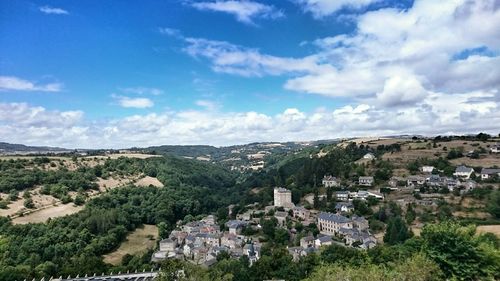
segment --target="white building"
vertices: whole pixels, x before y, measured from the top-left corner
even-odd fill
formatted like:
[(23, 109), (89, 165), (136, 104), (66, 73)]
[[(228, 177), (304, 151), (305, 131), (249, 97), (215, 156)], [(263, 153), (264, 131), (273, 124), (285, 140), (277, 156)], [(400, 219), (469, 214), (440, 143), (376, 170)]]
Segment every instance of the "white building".
[(422, 172), (425, 173), (432, 173), (434, 169), (434, 167), (432, 166), (422, 166), (421, 169)]
[(327, 176), (325, 175), (322, 181), (323, 186), (326, 187), (336, 187), (340, 186), (340, 181), (335, 177), (331, 176)]
[(291, 191), (287, 189), (283, 188), (274, 188), (274, 206), (277, 207), (281, 207), (288, 208), (290, 209), (294, 207), (294, 204), (292, 203), (291, 196)]
[(334, 214), (330, 213), (322, 212), (318, 215), (318, 223), (317, 225), (320, 233), (327, 235), (334, 235), (338, 233), (341, 228), (345, 228), (349, 229), (353, 227), (351, 219), (348, 218), (341, 215)]
[(498, 144), (491, 146), (490, 150), (492, 154), (493, 153), (499, 153), (500, 151), (500, 144), (496, 143)]
[(472, 168), (461, 165), (457, 167), (454, 174), (453, 175), (457, 177), (466, 178), (464, 179), (469, 179), (474, 172), (474, 169)]
[(490, 168), (483, 168), (481, 171), (481, 179), (484, 180), (488, 179), (495, 176), (496, 174), (499, 178), (500, 176), (500, 169)]
[(372, 186), (374, 182), (374, 178), (371, 176), (363, 176), (359, 177), (359, 185), (366, 186)]
[(363, 158), (363, 159), (372, 160), (376, 158), (374, 154), (372, 153), (368, 153), (364, 155)]

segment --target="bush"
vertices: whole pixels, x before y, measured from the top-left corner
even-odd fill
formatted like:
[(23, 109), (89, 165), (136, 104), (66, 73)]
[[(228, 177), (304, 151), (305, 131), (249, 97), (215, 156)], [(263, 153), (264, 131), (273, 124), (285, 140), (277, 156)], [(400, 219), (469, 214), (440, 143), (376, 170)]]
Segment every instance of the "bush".
[(24, 203), (24, 207), (31, 209), (35, 207), (34, 203), (32, 199), (33, 198), (28, 198), (26, 199), (25, 199)]

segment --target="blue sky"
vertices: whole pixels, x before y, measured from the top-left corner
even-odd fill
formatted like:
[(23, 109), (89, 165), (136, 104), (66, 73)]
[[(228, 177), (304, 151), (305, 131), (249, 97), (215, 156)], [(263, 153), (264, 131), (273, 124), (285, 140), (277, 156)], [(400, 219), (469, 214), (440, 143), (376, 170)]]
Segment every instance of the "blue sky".
[[(436, 4), (429, 0), (410, 1), (358, 0), (317, 0), (263, 1), (252, 0), (106, 1), (16, 1), (0, 0), (0, 140), (33, 144), (61, 145), (71, 147), (118, 147), (171, 143), (204, 143), (220, 145), (258, 141), (306, 140), (361, 135), (376, 135), (400, 133), (451, 133), (481, 130), (494, 131), (498, 128), (481, 125), (483, 118), (497, 118), (499, 81), (498, 40), (499, 7), (492, 1), (445, 1)], [(444, 106), (450, 101), (457, 103), (454, 111)]]

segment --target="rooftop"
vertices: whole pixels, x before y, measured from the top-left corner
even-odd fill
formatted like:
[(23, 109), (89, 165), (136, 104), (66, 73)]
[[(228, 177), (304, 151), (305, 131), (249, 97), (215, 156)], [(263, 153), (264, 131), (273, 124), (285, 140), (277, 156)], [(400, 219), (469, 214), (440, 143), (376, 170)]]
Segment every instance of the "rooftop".
[(341, 215), (334, 214), (332, 213), (322, 212), (318, 215), (318, 219), (335, 222), (338, 223), (347, 223), (351, 221), (350, 219)]

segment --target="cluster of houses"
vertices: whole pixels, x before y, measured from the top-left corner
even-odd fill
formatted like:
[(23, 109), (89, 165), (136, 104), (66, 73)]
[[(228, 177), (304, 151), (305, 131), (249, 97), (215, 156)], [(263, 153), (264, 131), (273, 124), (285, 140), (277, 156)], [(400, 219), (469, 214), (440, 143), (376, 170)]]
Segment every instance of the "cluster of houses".
[[(169, 237), (159, 241), (159, 249), (152, 255), (152, 261), (157, 262), (166, 259), (178, 259), (187, 260), (197, 264), (209, 266), (216, 262), (218, 253), (227, 252), (231, 258), (238, 258), (242, 256), (248, 256), (251, 265), (260, 258), (260, 252), (261, 244), (253, 239), (242, 234), (242, 230), (246, 227), (251, 227), (255, 229), (260, 229), (260, 220), (244, 213), (238, 216), (238, 219), (226, 222), (227, 231), (222, 231), (216, 221), (214, 216), (210, 215), (201, 220), (190, 222), (171, 232)], [(274, 209), (274, 216), (278, 223), (278, 227), (286, 228), (288, 219), (298, 221), (306, 225), (316, 222), (321, 235), (315, 238), (311, 236), (302, 238), (299, 247), (290, 247), (289, 251), (295, 259), (317, 250), (319, 247), (336, 243), (348, 246), (356, 246), (367, 249), (372, 247), (376, 244), (375, 240), (368, 230), (368, 221), (362, 217), (353, 216), (349, 219), (341, 214), (353, 212), (354, 208), (348, 197), (356, 198), (361, 197), (365, 198), (370, 195), (362, 192), (348, 194), (347, 200), (337, 203), (337, 214), (323, 213), (317, 214), (316, 210), (309, 210), (301, 206), (296, 206), (292, 203), (290, 190), (283, 188), (274, 188), (274, 206), (267, 206), (265, 212)], [(258, 210), (251, 213), (262, 212), (262, 210)]]
[(344, 243), (349, 246), (357, 246), (364, 249), (368, 249), (374, 247), (377, 243), (376, 238), (370, 233), (368, 220), (363, 217), (353, 215), (353, 216), (349, 218), (340, 214), (323, 212), (318, 215), (317, 224), (321, 234), (328, 236), (334, 236), (343, 239)]
[[(317, 215), (317, 225), (320, 233), (317, 237), (307, 236), (300, 239), (300, 246), (287, 248), (292, 257), (295, 262), (302, 257), (317, 251), (320, 247), (335, 244), (345, 246), (356, 247), (364, 249), (369, 249), (375, 247), (377, 244), (377, 239), (369, 232), (369, 223), (365, 218), (357, 216), (347, 217), (341, 214), (340, 209), (339, 212), (335, 214), (334, 213), (322, 212)], [(343, 206), (349, 206), (353, 208), (351, 203), (340, 202), (339, 204)]]
[(216, 224), (214, 216), (208, 216), (201, 220), (188, 223), (182, 226), (180, 230), (175, 230), (170, 233), (169, 237), (160, 241), (159, 246), (159, 250), (154, 253), (151, 260), (157, 262), (166, 259), (173, 258), (191, 261), (192, 263), (210, 266), (216, 262), (217, 255), (223, 252), (227, 252), (232, 258), (238, 258), (244, 255), (248, 257), (251, 265), (260, 258), (260, 249), (261, 245), (257, 242), (252, 241), (240, 233), (242, 228), (246, 226), (248, 222), (237, 220), (231, 220), (226, 223), (229, 231), (221, 231), (219, 225)]
[[(395, 188), (404, 186), (409, 187), (417, 187), (424, 186), (442, 188), (447, 187), (451, 192), (457, 189), (461, 189), (464, 191), (468, 191), (477, 187), (477, 183), (472, 178), (476, 173), (473, 168), (461, 165), (461, 166), (456, 167), (452, 177), (441, 176), (437, 174), (431, 174), (436, 169), (431, 166), (423, 166), (420, 170), (424, 173), (421, 175), (411, 175), (407, 177), (392, 177), (388, 183), (390, 187)], [(500, 169), (494, 168), (483, 168), (478, 176), (483, 180), (487, 180), (496, 177), (500, 177)]]
[[(322, 185), (326, 187), (338, 187), (342, 184), (341, 183), (340, 179), (330, 175), (325, 175), (322, 180)], [(371, 176), (360, 176), (358, 180), (358, 185), (362, 186), (369, 187), (373, 186), (374, 182), (374, 178)]]

